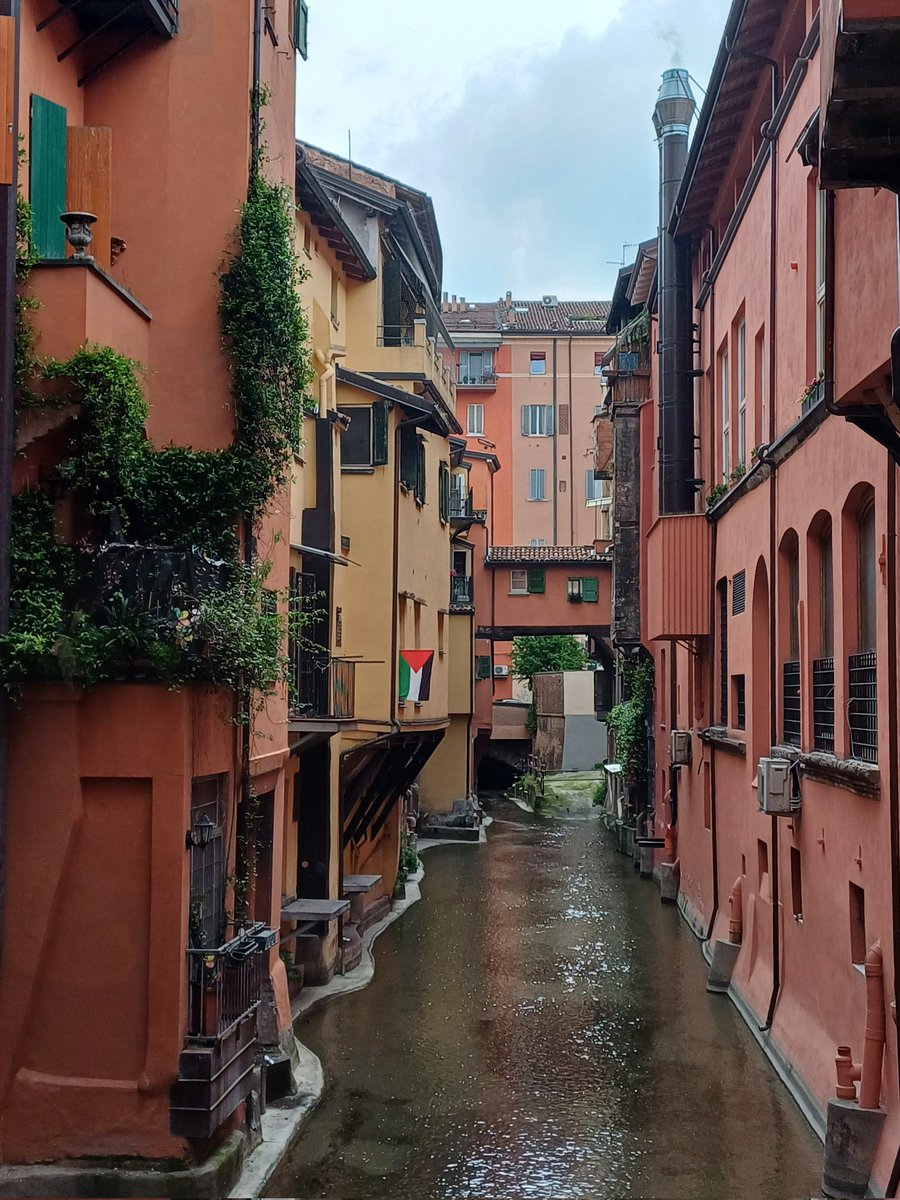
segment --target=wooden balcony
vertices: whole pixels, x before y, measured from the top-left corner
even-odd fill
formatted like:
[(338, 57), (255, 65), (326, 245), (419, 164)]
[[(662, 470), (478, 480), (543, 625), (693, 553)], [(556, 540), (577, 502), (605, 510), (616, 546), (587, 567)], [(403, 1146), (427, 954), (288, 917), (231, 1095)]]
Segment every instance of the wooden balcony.
[(647, 548), (647, 578), (654, 582), (647, 589), (647, 640), (688, 639), (710, 635), (710, 599), (711, 577), (710, 552), (710, 524), (704, 514), (687, 514), (659, 517), (649, 532)]
[(822, 88), (820, 146), (820, 183), (827, 188), (884, 187), (894, 190), (900, 189), (900, 79), (896, 70), (900, 55), (900, 20), (894, 0), (823, 0), (821, 11)]

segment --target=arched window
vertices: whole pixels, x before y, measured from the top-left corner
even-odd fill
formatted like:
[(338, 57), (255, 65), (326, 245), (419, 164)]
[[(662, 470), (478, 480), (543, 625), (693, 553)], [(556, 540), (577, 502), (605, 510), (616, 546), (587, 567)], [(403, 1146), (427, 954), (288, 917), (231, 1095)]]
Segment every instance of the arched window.
[(812, 667), (813, 707), (813, 741), (815, 749), (833, 753), (835, 748), (834, 727), (834, 582), (832, 524), (828, 514), (822, 513), (812, 527), (808, 544), (810, 551), (810, 617), (812, 626), (810, 639), (814, 652)]
[(800, 644), (799, 613), (799, 543), (796, 532), (789, 530), (782, 542), (780, 556), (780, 608), (782, 633), (780, 637), (782, 660), (782, 738), (786, 744), (799, 746), (801, 742)]
[(876, 599), (877, 577), (875, 513), (874, 498), (870, 487), (857, 503), (851, 528), (855, 549), (856, 651), (848, 656), (848, 699), (847, 708), (851, 756), (872, 763), (877, 762), (878, 724), (877, 699), (876, 627)]

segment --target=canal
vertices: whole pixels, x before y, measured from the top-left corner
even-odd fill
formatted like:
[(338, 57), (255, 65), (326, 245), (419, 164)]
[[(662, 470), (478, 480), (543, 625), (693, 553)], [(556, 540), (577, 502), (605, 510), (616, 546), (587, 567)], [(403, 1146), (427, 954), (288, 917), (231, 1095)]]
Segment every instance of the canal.
[(501, 803), (484, 846), (450, 845), (426, 851), (422, 899), (376, 941), (376, 974), (367, 990), (331, 1002), (300, 1024), (297, 1035), (322, 1058), (327, 1090), (297, 1146), (270, 1186), (269, 1195), (338, 1200), (385, 1198), (497, 1198), (664, 1197), (668, 1200), (780, 1200), (817, 1195), (822, 1148), (728, 1000), (704, 992), (705, 966), (697, 942), (672, 907), (660, 904), (656, 887), (638, 879), (628, 860), (603, 846), (596, 822), (546, 822)]

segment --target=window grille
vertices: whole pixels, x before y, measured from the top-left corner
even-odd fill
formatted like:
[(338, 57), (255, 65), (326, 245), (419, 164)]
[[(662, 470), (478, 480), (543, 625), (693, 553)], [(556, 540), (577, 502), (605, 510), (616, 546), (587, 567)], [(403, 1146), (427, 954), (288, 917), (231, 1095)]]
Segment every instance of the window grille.
[(735, 705), (734, 716), (734, 722), (736, 729), (746, 729), (746, 685), (745, 676), (743, 674), (733, 676), (734, 698)]
[(799, 747), (801, 743), (801, 707), (800, 684), (800, 665), (798, 661), (788, 661), (783, 664), (782, 685), (783, 715), (783, 739), (786, 744)]
[(727, 642), (728, 620), (727, 591), (727, 580), (721, 580), (718, 586), (719, 596), (720, 624), (719, 630), (720, 640), (720, 720), (723, 726), (728, 726), (728, 665)]
[(848, 720), (851, 737), (851, 757), (870, 763), (877, 763), (878, 728), (877, 723), (877, 684), (876, 655), (873, 650), (848, 656)]
[(813, 665), (813, 731), (814, 749), (833, 753), (835, 744), (834, 733), (834, 658), (828, 657), (814, 660)]
[(745, 611), (746, 576), (743, 569), (734, 575), (732, 582), (732, 615), (739, 615)]

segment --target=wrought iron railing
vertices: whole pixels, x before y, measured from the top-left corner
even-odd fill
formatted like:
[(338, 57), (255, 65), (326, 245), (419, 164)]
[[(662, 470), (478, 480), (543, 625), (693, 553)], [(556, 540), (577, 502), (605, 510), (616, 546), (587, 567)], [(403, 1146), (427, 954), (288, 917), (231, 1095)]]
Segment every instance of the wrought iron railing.
[(473, 603), (472, 577), (456, 575), (451, 578), (451, 594), (450, 603), (451, 607), (470, 607)]
[(851, 738), (851, 757), (870, 763), (877, 763), (878, 734), (876, 653), (872, 651), (851, 655), (848, 659), (848, 721)]
[(197, 1041), (216, 1041), (243, 1018), (253, 1012), (260, 1002), (263, 981), (267, 967), (267, 948), (272, 942), (271, 933), (262, 922), (257, 922), (241, 935), (218, 947), (188, 950), (189, 995), (187, 1037)]
[(813, 661), (813, 743), (816, 750), (833, 753), (835, 746), (834, 721), (834, 658), (828, 657)]
[(377, 328), (377, 346), (415, 346), (415, 324), (411, 322), (406, 324), (394, 325), (382, 325)]
[(480, 373), (473, 373), (460, 371), (458, 377), (458, 386), (463, 387), (492, 387), (496, 385), (497, 378), (496, 373), (492, 370), (487, 370)]
[(355, 715), (355, 663), (349, 660), (331, 659), (295, 653), (292, 658), (290, 688), (290, 701), (291, 715), (296, 719), (330, 718), (335, 719), (348, 719)]
[(783, 721), (782, 729), (783, 739), (786, 744), (799, 747), (801, 743), (801, 705), (800, 682), (800, 665), (798, 661), (788, 661), (783, 664), (782, 683)]

